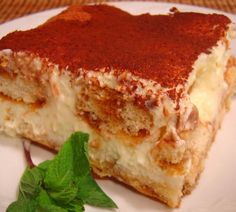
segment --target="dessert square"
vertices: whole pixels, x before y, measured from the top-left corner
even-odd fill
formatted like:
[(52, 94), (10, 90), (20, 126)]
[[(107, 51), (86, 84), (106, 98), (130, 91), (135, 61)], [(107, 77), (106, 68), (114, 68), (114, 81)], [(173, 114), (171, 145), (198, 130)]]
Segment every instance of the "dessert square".
[(214, 14), (186, 13), (176, 11), (166, 15), (155, 15), (145, 14), (134, 16), (117, 8), (105, 5), (85, 6), (74, 5), (34, 29), (23, 31), (15, 31), (0, 39), (0, 132), (13, 136), (23, 137), (54, 149), (58, 150), (66, 138), (74, 131), (83, 131), (90, 134), (89, 149), (89, 157), (94, 172), (102, 177), (112, 177), (134, 188), (143, 194), (156, 198), (171, 207), (178, 207), (183, 195), (191, 192), (204, 166), (204, 162), (211, 144), (220, 125), (225, 112), (229, 107), (231, 98), (235, 92), (236, 62), (230, 52), (230, 43), (235, 34), (235, 27), (226, 16)]

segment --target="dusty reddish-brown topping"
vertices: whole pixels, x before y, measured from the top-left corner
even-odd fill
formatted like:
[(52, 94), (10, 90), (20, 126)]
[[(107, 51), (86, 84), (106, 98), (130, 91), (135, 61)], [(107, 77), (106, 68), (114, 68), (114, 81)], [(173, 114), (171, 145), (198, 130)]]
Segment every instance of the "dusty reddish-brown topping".
[(217, 43), (224, 35), (230, 20), (226, 17), (222, 15), (209, 15), (193, 13), (176, 13), (168, 15), (159, 15), (153, 16), (146, 14), (134, 16), (113, 7), (102, 5), (97, 6), (74, 6), (65, 11), (57, 17), (50, 20), (36, 29), (22, 32), (17, 31), (10, 34), (0, 40), (0, 49), (10, 48), (15, 51), (28, 51), (37, 55), (48, 58), (52, 62), (58, 64), (62, 67), (68, 67), (71, 72), (78, 74), (77, 68), (83, 68), (89, 70), (98, 70), (105, 67), (108, 71), (111, 68), (119, 69), (118, 73), (126, 70), (142, 78), (154, 80), (165, 87), (174, 87), (178, 84), (184, 83), (192, 69), (192, 65), (200, 53), (204, 52), (208, 53), (209, 49)]

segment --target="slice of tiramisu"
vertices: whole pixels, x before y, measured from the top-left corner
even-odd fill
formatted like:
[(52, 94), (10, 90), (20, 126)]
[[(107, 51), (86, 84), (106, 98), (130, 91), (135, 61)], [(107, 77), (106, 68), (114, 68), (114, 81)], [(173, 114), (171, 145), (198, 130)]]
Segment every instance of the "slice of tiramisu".
[(135, 16), (110, 6), (101, 5), (97, 6), (73, 6), (34, 29), (26, 31), (17, 31), (9, 34), (0, 40), (0, 131), (15, 136), (24, 137), (57, 150), (64, 140), (74, 131), (78, 130), (90, 133), (89, 154), (91, 163), (96, 174), (115, 178), (133, 187), (142, 193), (158, 199), (171, 207), (179, 206), (181, 197), (192, 190), (203, 167), (207, 152), (220, 125), (224, 113), (228, 106), (234, 90), (236, 69), (235, 60), (230, 56), (229, 45), (234, 33), (232, 22), (224, 15), (174, 12), (168, 15), (152, 15), (146, 14)]

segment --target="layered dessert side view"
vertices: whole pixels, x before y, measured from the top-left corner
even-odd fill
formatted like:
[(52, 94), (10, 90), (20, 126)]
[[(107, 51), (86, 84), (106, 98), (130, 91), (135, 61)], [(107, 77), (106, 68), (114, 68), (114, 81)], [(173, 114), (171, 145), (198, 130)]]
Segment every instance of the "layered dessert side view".
[(82, 6), (73, 5), (36, 28), (25, 31), (15, 31), (0, 39), (0, 132), (12, 136), (23, 137), (53, 149), (58, 150), (66, 138), (74, 131), (81, 131), (89, 133), (89, 158), (94, 172), (101, 177), (111, 177), (132, 187), (143, 194), (155, 198), (171, 207), (178, 207), (183, 196), (192, 191), (204, 166), (207, 153), (222, 122), (223, 116), (228, 109), (236, 86), (236, 61), (230, 53), (230, 44), (236, 33), (235, 27), (227, 16), (216, 14), (205, 14), (176, 11), (166, 15), (156, 15), (144, 14), (135, 16), (112, 6), (104, 5)]

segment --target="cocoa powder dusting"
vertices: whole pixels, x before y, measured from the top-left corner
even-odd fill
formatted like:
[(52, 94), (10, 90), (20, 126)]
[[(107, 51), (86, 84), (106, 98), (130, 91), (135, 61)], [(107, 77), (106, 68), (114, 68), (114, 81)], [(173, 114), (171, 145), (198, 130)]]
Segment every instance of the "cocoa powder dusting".
[[(108, 71), (114, 67), (119, 75), (125, 70), (139, 77), (153, 80), (167, 88), (174, 88), (179, 84), (184, 84), (192, 70), (192, 66), (200, 53), (204, 52), (209, 54), (209, 49), (216, 45), (217, 41), (224, 36), (230, 22), (228, 18), (222, 15), (214, 14), (210, 15), (194, 13), (182, 13), (180, 12), (169, 15), (153, 15), (146, 14), (135, 16), (114, 7), (103, 5), (95, 6), (74, 6), (63, 12), (58, 18), (54, 18), (35, 29), (24, 31), (17, 31), (9, 34), (0, 40), (0, 49), (11, 49), (14, 51), (24, 51), (35, 54), (63, 67), (68, 67), (69, 71), (76, 75), (78, 74), (78, 68), (99, 71), (99, 69), (104, 68)], [(76, 17), (78, 18), (69, 18), (70, 12)], [(76, 16), (76, 9), (80, 15)], [(83, 14), (87, 16), (82, 18)]]

